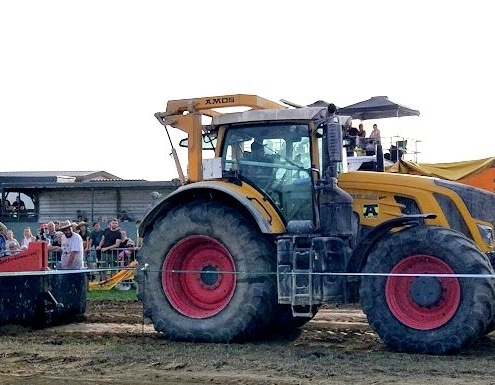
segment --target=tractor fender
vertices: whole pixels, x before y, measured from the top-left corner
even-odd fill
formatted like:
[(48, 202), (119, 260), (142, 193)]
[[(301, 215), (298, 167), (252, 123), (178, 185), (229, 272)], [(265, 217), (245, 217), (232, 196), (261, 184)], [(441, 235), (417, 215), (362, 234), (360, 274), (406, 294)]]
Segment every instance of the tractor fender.
[(364, 238), (360, 239), (349, 260), (346, 267), (346, 272), (355, 273), (361, 272), (365, 265), (369, 254), (374, 247), (390, 230), (402, 227), (408, 227), (421, 225), (425, 225), (425, 220), (436, 218), (436, 214), (430, 214), (423, 214), (405, 215), (395, 218), (393, 218), (382, 223), (373, 228)]
[(173, 208), (191, 201), (208, 200), (218, 201), (232, 206), (250, 216), (257, 224), (262, 233), (271, 234), (280, 234), (285, 232), (286, 224), (281, 214), (278, 210), (273, 202), (265, 195), (246, 183), (230, 183), (223, 181), (203, 181), (182, 186), (175, 190), (160, 201), (147, 213), (139, 227), (139, 236), (142, 237), (152, 228), (157, 219), (163, 217)]

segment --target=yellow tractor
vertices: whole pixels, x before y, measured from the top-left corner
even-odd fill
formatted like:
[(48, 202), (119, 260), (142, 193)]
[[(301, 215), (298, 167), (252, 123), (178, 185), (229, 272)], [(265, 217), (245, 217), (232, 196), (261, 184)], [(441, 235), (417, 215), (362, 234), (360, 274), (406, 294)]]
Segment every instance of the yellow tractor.
[[(253, 340), (282, 329), (298, 327), (309, 321), (323, 304), (360, 302), (371, 326), (385, 342), (397, 351), (443, 354), (457, 351), (493, 329), (495, 291), (491, 259), (494, 251), (495, 195), (465, 185), (423, 177), (376, 172), (343, 172), (342, 132), (351, 121), (351, 117), (339, 116), (334, 105), (293, 108), (253, 95), (240, 94), (169, 101), (166, 111), (154, 114), (165, 128), (178, 128), (188, 134), (181, 144), (188, 147), (188, 169), (185, 177), (177, 160), (181, 186), (158, 203), (145, 217), (139, 230), (144, 242), (138, 256), (138, 298), (143, 301), (145, 315), (151, 319), (156, 330), (171, 340), (225, 342)], [(248, 107), (244, 112), (220, 112), (223, 107)]]

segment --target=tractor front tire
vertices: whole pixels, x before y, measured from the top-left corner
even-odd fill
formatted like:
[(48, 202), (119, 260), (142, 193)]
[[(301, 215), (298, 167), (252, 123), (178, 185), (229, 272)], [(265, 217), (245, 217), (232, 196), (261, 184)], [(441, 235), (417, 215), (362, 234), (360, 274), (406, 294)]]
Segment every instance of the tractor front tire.
[[(472, 241), (457, 232), (446, 228), (426, 226), (417, 226), (398, 232), (379, 243), (369, 256), (364, 272), (360, 289), (361, 303), (370, 325), (378, 334), (384, 342), (397, 351), (433, 354), (443, 354), (456, 352), (468, 345), (484, 334), (489, 327), (493, 317), (495, 292), (493, 280), (485, 276), (494, 273), (486, 256), (481, 252)], [(450, 277), (455, 274), (464, 274), (468, 277)]]

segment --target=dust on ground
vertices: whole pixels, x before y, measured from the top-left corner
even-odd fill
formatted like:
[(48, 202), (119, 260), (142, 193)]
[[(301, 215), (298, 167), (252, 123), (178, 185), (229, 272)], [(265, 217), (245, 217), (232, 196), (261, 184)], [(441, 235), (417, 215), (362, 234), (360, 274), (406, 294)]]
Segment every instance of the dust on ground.
[(362, 312), (356, 307), (335, 306), (320, 310), (314, 320), (298, 330), (258, 342), (241, 344), (211, 344), (170, 342), (161, 337), (143, 317), (141, 303), (122, 301), (89, 301), (85, 316), (73, 323), (41, 330), (33, 330), (17, 326), (0, 327), (0, 384), (37, 384), (41, 385), (78, 384), (194, 384), (286, 385), (303, 384), (390, 384), (394, 383), (442, 385), (449, 384), (495, 384), (495, 333), (488, 335), (458, 355), (440, 356), (397, 353), (390, 350), (369, 327)]

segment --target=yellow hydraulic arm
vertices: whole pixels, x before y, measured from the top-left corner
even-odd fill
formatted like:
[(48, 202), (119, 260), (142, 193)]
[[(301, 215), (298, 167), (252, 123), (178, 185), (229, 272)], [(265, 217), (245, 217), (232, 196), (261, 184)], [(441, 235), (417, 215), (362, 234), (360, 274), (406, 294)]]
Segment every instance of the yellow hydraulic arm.
[[(202, 180), (202, 115), (213, 117), (222, 113), (214, 110), (229, 107), (248, 107), (252, 109), (280, 109), (287, 108), (283, 105), (263, 98), (256, 95), (240, 94), (234, 95), (228, 95), (208, 97), (174, 100), (168, 101), (166, 111), (156, 113), (155, 116), (165, 127), (170, 126), (181, 130), (187, 133), (188, 137), (188, 181), (195, 182)], [(172, 151), (182, 185), (185, 182), (183, 174), (174, 149)]]

